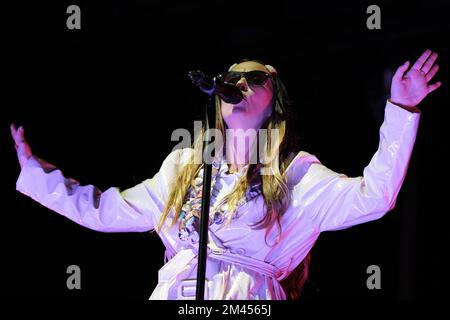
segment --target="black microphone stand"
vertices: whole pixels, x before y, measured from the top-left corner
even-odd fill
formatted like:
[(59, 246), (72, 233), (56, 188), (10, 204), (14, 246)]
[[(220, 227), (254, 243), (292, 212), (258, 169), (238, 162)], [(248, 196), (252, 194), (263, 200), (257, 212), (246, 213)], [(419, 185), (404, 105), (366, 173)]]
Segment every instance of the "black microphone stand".
[[(204, 300), (206, 267), (207, 255), (208, 232), (209, 220), (210, 202), (211, 188), (212, 164), (205, 160), (204, 152), (208, 144), (211, 143), (212, 134), (211, 134), (215, 124), (216, 111), (215, 106), (215, 95), (211, 94), (208, 98), (205, 108), (204, 127), (204, 136), (202, 152), (203, 170), (203, 180), (202, 195), (199, 238), (198, 261), (196, 292), (196, 300)], [(212, 149), (212, 159), (215, 155), (215, 148)]]
[(216, 94), (222, 98), (226, 102), (235, 104), (239, 102), (243, 99), (243, 94), (238, 88), (232, 85), (225, 84), (217, 79), (217, 77), (212, 78), (206, 77), (202, 71), (189, 71), (189, 76), (192, 82), (198, 86), (204, 92), (208, 94), (208, 99), (205, 106), (204, 117), (204, 132), (202, 152), (203, 171), (203, 178), (202, 197), (200, 221), (198, 255), (196, 293), (196, 300), (204, 300), (205, 282), (207, 255), (208, 234), (211, 188), (212, 164), (208, 159), (214, 159), (216, 146), (212, 149), (211, 158), (205, 156), (205, 149), (211, 143), (213, 130), (215, 125), (216, 113), (215, 100)]

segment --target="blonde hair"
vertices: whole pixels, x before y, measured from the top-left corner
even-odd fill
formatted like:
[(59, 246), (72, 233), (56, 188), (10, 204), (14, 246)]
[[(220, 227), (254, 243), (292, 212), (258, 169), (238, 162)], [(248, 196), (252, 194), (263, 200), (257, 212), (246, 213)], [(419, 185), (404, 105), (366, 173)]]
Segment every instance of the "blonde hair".
[[(258, 229), (266, 228), (266, 235), (276, 223), (278, 230), (278, 241), (281, 237), (282, 231), (280, 221), (281, 216), (288, 208), (290, 201), (290, 192), (284, 177), (285, 171), (288, 165), (287, 161), (280, 161), (278, 154), (286, 137), (286, 119), (281, 118), (278, 113), (274, 112), (266, 121), (265, 128), (269, 132), (266, 136), (263, 153), (264, 163), (250, 164), (246, 167), (244, 173), (234, 188), (221, 202), (227, 203), (229, 212), (227, 224), (231, 223), (239, 202), (245, 195), (249, 187), (261, 182), (261, 190), (264, 200), (266, 212), (263, 218), (253, 226)], [(157, 230), (161, 230), (170, 213), (173, 212), (174, 216), (170, 225), (172, 228), (176, 223), (180, 215), (187, 191), (194, 186), (194, 182), (203, 164), (196, 164), (194, 159), (200, 155), (201, 158), (204, 127), (201, 133), (192, 146), (194, 151), (189, 162), (183, 168), (171, 188), (167, 204), (158, 225)], [(220, 98), (216, 97), (216, 128), (222, 133), (222, 137), (226, 137), (225, 130), (226, 126), (221, 114)], [(269, 133), (276, 129), (278, 133), (275, 138)], [(258, 171), (265, 168), (265, 174), (260, 175)]]

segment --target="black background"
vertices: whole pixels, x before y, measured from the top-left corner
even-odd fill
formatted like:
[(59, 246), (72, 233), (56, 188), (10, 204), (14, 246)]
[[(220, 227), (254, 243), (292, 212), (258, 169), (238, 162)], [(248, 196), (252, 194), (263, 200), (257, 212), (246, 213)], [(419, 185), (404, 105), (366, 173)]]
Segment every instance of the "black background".
[[(316, 155), (329, 169), (352, 176), (360, 175), (376, 150), (392, 72), (407, 60), (414, 61), (427, 47), (438, 52), (440, 69), (436, 79), (444, 83), (419, 106), (423, 111), (416, 144), (407, 176), (394, 209), (382, 219), (342, 231), (322, 234), (313, 250), (310, 278), (304, 300), (343, 298), (370, 299), (397, 299), (442, 297), (445, 290), (445, 264), (448, 240), (446, 216), (448, 152), (447, 129), (449, 98), (449, 76), (450, 3), (444, 0), (395, 2), (349, 1), (275, 1), (270, 4), (258, 1), (113, 1), (60, 1), (52, 3), (2, 3), (3, 63), (2, 106), (0, 110), (0, 147), (2, 163), (1, 195), (2, 245), (2, 295), (17, 298), (148, 298), (157, 282), (157, 271), (163, 264), (163, 247), (155, 234), (103, 234), (83, 228), (14, 191), (19, 169), (9, 131), (11, 121), (23, 126), (34, 153), (61, 168), (65, 174), (104, 190), (114, 185), (124, 190), (154, 175), (175, 143), (169, 140), (175, 128), (193, 129), (193, 120), (199, 119), (205, 97), (188, 81), (187, 72), (196, 68), (217, 74), (244, 57), (259, 58), (276, 67), (296, 105), (296, 125), (302, 149)], [(66, 267), (79, 264), (82, 272), (82, 290), (66, 289)], [(366, 267), (379, 264), (382, 274), (382, 290), (367, 290)], [(82, 30), (68, 30), (66, 9), (71, 3), (81, 6)], [(381, 7), (381, 31), (366, 28), (367, 7), (375, 3)]]

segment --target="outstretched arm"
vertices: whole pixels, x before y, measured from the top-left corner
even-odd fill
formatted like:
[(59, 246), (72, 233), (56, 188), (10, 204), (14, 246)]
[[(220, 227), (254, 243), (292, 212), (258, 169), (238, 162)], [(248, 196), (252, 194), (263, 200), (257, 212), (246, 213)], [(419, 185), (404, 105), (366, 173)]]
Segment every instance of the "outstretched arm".
[(158, 173), (152, 178), (144, 181), (134, 187), (121, 192), (118, 188), (110, 188), (103, 193), (93, 185), (81, 185), (75, 180), (64, 176), (62, 172), (54, 166), (37, 157), (32, 155), (31, 149), (26, 141), (23, 128), (16, 129), (15, 125), (11, 125), (11, 132), (16, 145), (18, 159), (21, 166), (21, 171), (16, 186), (17, 190), (50, 209), (85, 227), (98, 231), (107, 232), (135, 232), (146, 231), (154, 229), (164, 208), (169, 187), (181, 163), (180, 157), (182, 150), (174, 151), (167, 157)]
[(417, 106), (428, 94), (440, 86), (440, 82), (433, 84), (428, 84), (437, 71), (438, 67), (434, 65), (437, 55), (428, 50), (415, 62), (412, 68), (408, 71), (409, 62), (399, 67), (392, 80), (391, 99), (387, 102), (384, 121), (380, 129), (380, 141), (378, 149), (361, 177), (349, 177), (332, 171), (316, 160), (311, 160), (307, 171), (298, 184), (294, 189), (295, 196), (301, 210), (311, 218), (321, 231), (337, 230), (380, 218), (394, 207), (397, 195), (404, 180), (415, 140), (420, 117), (420, 112)]

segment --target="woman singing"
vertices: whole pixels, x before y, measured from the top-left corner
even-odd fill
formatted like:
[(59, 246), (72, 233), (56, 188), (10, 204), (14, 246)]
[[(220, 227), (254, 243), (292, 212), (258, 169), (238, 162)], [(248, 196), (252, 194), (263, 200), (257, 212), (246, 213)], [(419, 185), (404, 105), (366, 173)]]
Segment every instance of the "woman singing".
[[(378, 149), (360, 177), (348, 177), (328, 169), (315, 156), (295, 148), (287, 93), (275, 68), (255, 60), (245, 60), (232, 66), (218, 77), (225, 82), (238, 87), (245, 98), (234, 106), (216, 97), (217, 116), (215, 126), (222, 135), (224, 152), (218, 152), (213, 162), (205, 294), (205, 299), (277, 299), (298, 298), (308, 273), (309, 253), (321, 232), (342, 229), (380, 218), (394, 207), (397, 195), (404, 180), (415, 140), (420, 116), (419, 103), (431, 92), (440, 87), (440, 82), (429, 84), (438, 70), (437, 55), (428, 49), (411, 67), (408, 61), (398, 68), (392, 79), (390, 99), (386, 102), (384, 121), (380, 129), (380, 140)], [(137, 232), (156, 231), (166, 248), (165, 265), (160, 269), (158, 283), (149, 299), (194, 299), (196, 286), (199, 219), (201, 208), (203, 165), (194, 159), (202, 152), (202, 136), (189, 148), (177, 149), (169, 154), (153, 177), (127, 190), (112, 188), (102, 192), (92, 185), (81, 185), (76, 181), (66, 177), (56, 167), (33, 155), (30, 147), (26, 141), (23, 128), (10, 125), (21, 169), (17, 184), (17, 190), (75, 222), (90, 229), (105, 232)], [(266, 128), (267, 136), (255, 135), (247, 141), (240, 141), (241, 135), (228, 133), (259, 131)]]

